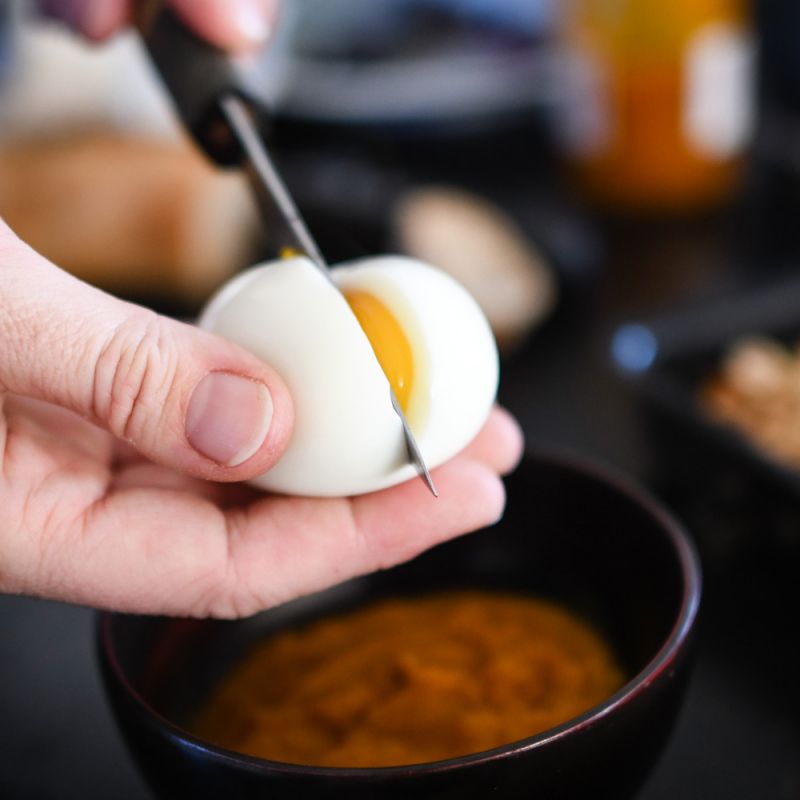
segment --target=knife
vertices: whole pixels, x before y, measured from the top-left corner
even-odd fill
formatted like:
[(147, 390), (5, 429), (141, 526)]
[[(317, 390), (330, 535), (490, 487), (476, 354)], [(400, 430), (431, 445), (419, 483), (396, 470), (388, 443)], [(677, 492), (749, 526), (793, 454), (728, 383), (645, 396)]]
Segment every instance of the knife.
[[(168, 91), (187, 130), (210, 159), (221, 166), (240, 166), (245, 168), (258, 201), (267, 216), (278, 215), (289, 247), (305, 254), (337, 289), (330, 277), (328, 266), (263, 143), (257, 122), (260, 107), (245, 89), (247, 71), (253, 69), (254, 56), (236, 57), (219, 50), (197, 36), (185, 26), (175, 13), (156, 0), (140, 5), (137, 25), (150, 56)], [(401, 422), (409, 460), (434, 496), (439, 495), (415, 438), (394, 391), (390, 388), (389, 401)]]

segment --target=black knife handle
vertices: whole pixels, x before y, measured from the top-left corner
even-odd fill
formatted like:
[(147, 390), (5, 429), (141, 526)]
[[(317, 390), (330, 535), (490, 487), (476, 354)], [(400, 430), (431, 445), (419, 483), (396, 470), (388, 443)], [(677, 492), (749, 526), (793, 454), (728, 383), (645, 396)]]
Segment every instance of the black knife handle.
[(169, 92), (184, 124), (198, 144), (213, 161), (223, 166), (240, 165), (243, 156), (239, 144), (219, 110), (219, 100), (227, 94), (235, 93), (241, 96), (254, 108), (254, 104), (243, 88), (242, 73), (249, 61), (244, 58), (237, 58), (211, 45), (193, 33), (172, 10), (157, 1), (142, 4), (137, 22), (142, 38), (154, 64)]

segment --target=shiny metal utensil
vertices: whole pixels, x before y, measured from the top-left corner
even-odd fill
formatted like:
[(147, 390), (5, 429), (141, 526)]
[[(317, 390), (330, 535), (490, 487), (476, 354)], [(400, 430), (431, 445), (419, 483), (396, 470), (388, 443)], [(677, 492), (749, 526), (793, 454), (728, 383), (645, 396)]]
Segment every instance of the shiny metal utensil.
[[(308, 256), (330, 281), (328, 266), (274, 165), (253, 123), (251, 114), (246, 103), (240, 96), (233, 94), (224, 94), (219, 101), (220, 108), (242, 147), (251, 168), (278, 209), (287, 225), (294, 235), (299, 250)], [(438, 493), (394, 390), (390, 388), (390, 398), (392, 405), (402, 424), (409, 459), (425, 482), (433, 495), (438, 498)]]
[[(259, 201), (276, 210), (291, 235), (293, 247), (308, 256), (330, 281), (328, 266), (266, 150), (255, 122), (255, 104), (244, 89), (247, 59), (236, 59), (209, 45), (187, 29), (174, 13), (157, 2), (145, 3), (138, 21), (139, 28), (151, 57), (174, 101), (184, 124), (209, 157), (221, 166), (246, 165)], [(412, 431), (394, 391), (390, 388), (390, 401), (401, 422), (409, 460), (434, 496), (439, 495)]]
[(231, 94), (226, 94), (220, 99), (219, 104), (222, 113), (235, 135), (245, 154), (257, 185), (253, 187), (276, 206), (294, 238), (297, 249), (308, 256), (328, 278), (328, 265), (306, 225), (289, 192), (276, 169), (255, 127), (249, 107), (241, 97)]

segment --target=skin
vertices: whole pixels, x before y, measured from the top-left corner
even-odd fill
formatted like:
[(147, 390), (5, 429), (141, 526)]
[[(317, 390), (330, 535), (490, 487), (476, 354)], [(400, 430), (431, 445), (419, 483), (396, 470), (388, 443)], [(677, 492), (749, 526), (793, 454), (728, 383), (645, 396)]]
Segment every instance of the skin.
[[(278, 15), (278, 0), (159, 0), (172, 8), (197, 34), (221, 48), (234, 52), (242, 52), (264, 46)], [(102, 41), (128, 25), (134, 17), (135, 8), (139, 4), (134, 0), (40, 0), (39, 5), (44, 12), (64, 22), (91, 41)]]
[[(440, 542), (496, 521), (506, 502), (500, 475), (515, 467), (522, 452), (522, 437), (518, 425), (505, 411), (494, 409), (480, 434), (462, 453), (432, 473), (442, 496), (435, 501), (420, 480), (356, 498), (322, 499), (263, 495), (236, 483), (260, 474), (279, 459), (292, 433), (292, 401), (279, 375), (267, 365), (225, 340), (110, 296), (75, 279), (33, 251), (0, 222), (0, 591), (28, 594), (132, 612), (225, 617), (242, 617), (357, 575), (395, 565)], [(254, 454), (235, 467), (218, 463), (193, 447), (186, 429), (187, 408), (198, 381), (218, 370), (268, 386), (274, 412), (268, 433)], [(77, 27), (93, 39), (108, 35), (127, 22), (132, 4), (115, 0), (61, 2), (85, 13)], [(236, 37), (214, 23), (233, 0), (173, 2), (200, 34), (212, 30), (218, 44), (237, 49), (253, 42)], [(256, 2), (269, 18), (273, 4)]]

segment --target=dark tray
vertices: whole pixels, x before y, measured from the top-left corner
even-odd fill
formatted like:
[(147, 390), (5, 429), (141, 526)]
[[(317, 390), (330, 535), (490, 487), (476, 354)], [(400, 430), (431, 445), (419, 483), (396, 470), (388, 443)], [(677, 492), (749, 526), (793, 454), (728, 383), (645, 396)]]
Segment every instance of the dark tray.
[(800, 279), (762, 289), (736, 292), (671, 312), (649, 320), (624, 324), (616, 330), (611, 343), (611, 356), (614, 366), (636, 396), (649, 446), (647, 470), (658, 490), (686, 519), (710, 557), (722, 562), (769, 550), (800, 562), (800, 471), (780, 463), (732, 427), (716, 422), (701, 406), (697, 397), (703, 381), (712, 375), (733, 342), (746, 336), (763, 335), (791, 345), (800, 340)]
[[(800, 798), (800, 691), (797, 637), (800, 601), (800, 472), (771, 458), (734, 429), (714, 421), (697, 402), (700, 384), (714, 371), (732, 343), (743, 336), (762, 334), (789, 344), (800, 340), (800, 279), (764, 288), (734, 291), (642, 321), (619, 326), (611, 342), (611, 359), (632, 399), (639, 436), (644, 440), (642, 474), (656, 492), (684, 521), (697, 542), (706, 579), (706, 594), (700, 629), (701, 652), (694, 686), (703, 687), (696, 705), (689, 702), (691, 721), (682, 744), (684, 759), (695, 753), (704, 766), (683, 772), (683, 782), (672, 786), (682, 797)], [(721, 714), (707, 703), (718, 692), (725, 695)], [(739, 759), (745, 759), (762, 777), (751, 782), (749, 769), (740, 769)], [(710, 781), (708, 769), (714, 763), (718, 776)]]

